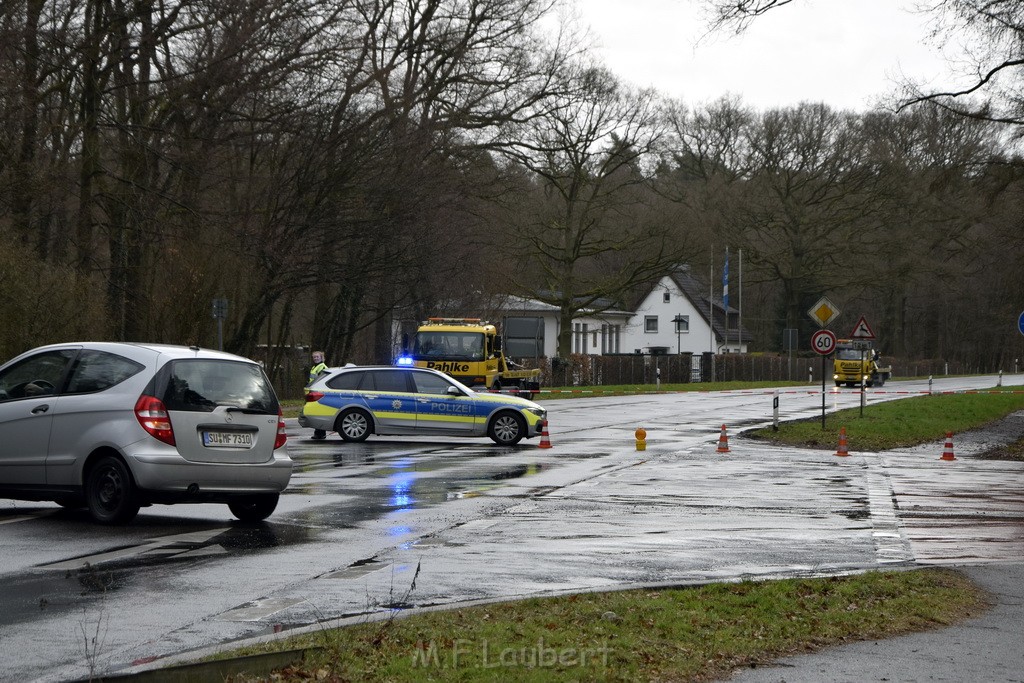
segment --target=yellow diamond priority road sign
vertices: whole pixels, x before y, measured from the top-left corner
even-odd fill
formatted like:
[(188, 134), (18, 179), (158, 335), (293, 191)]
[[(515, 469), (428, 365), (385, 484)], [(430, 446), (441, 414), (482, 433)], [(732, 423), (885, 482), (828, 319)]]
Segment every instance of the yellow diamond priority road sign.
[(818, 302), (814, 304), (808, 312), (809, 316), (823, 328), (838, 316), (840, 311), (824, 296)]

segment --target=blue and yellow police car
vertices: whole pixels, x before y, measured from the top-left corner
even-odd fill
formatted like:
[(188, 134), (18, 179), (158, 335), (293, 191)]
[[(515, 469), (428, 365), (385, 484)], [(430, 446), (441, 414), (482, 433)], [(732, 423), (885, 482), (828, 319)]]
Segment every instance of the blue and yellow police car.
[(536, 403), (519, 397), (475, 391), (441, 372), (423, 368), (387, 366), (348, 366), (327, 369), (310, 385), (298, 422), (303, 427), (338, 433), (344, 441), (362, 442), (370, 435), (433, 435), (478, 437), (487, 436), (500, 445), (508, 446), (541, 434), (547, 411)]

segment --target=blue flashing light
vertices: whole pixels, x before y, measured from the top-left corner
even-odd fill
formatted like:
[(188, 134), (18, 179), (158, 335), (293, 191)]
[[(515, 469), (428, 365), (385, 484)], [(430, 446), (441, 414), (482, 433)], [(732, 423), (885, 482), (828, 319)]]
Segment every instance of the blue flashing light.
[(414, 363), (412, 356), (401, 356), (396, 359), (395, 364), (399, 366), (412, 366)]

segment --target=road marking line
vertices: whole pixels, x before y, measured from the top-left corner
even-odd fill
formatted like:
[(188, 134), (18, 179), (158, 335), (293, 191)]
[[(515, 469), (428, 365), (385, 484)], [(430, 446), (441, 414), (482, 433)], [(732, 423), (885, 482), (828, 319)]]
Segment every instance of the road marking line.
[(322, 575), (320, 578), (331, 579), (347, 579), (358, 578), (379, 570), (390, 566), (390, 563), (369, 562), (364, 564), (349, 567)]
[(53, 570), (78, 570), (88, 566), (94, 566), (102, 563), (140, 555), (171, 554), (180, 553), (184, 556), (196, 554), (197, 549), (191, 548), (169, 548), (168, 546), (179, 544), (202, 544), (223, 533), (227, 529), (214, 529), (173, 535), (160, 538), (152, 538), (146, 543), (116, 550), (39, 566), (40, 569)]
[(258, 621), (275, 613), (304, 602), (304, 599), (282, 598), (274, 598), (252, 601), (254, 603), (221, 613), (216, 619), (222, 621)]
[(0, 519), (0, 524), (7, 524), (32, 520), (52, 514), (52, 511), (47, 511), (45, 512), (40, 512), (27, 515), (21, 515), (6, 519)]

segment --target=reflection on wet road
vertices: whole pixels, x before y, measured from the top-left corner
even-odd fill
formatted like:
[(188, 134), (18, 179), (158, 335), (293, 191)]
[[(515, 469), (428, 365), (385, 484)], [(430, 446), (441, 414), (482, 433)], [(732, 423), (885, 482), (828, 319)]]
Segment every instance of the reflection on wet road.
[(387, 514), (421, 509), (454, 500), (482, 495), (510, 480), (538, 474), (551, 464), (543, 462), (535, 448), (491, 448), (478, 446), (459, 448), (432, 444), (420, 447), (418, 452), (405, 443), (396, 443), (383, 440), (372, 443), (334, 445), (321, 442), (295, 456), (298, 470), (308, 475), (288, 489), (286, 496), (320, 497), (320, 505), (304, 506), (298, 516), (275, 516), (275, 521), (295, 519), (305, 525), (339, 528), (351, 527)]

